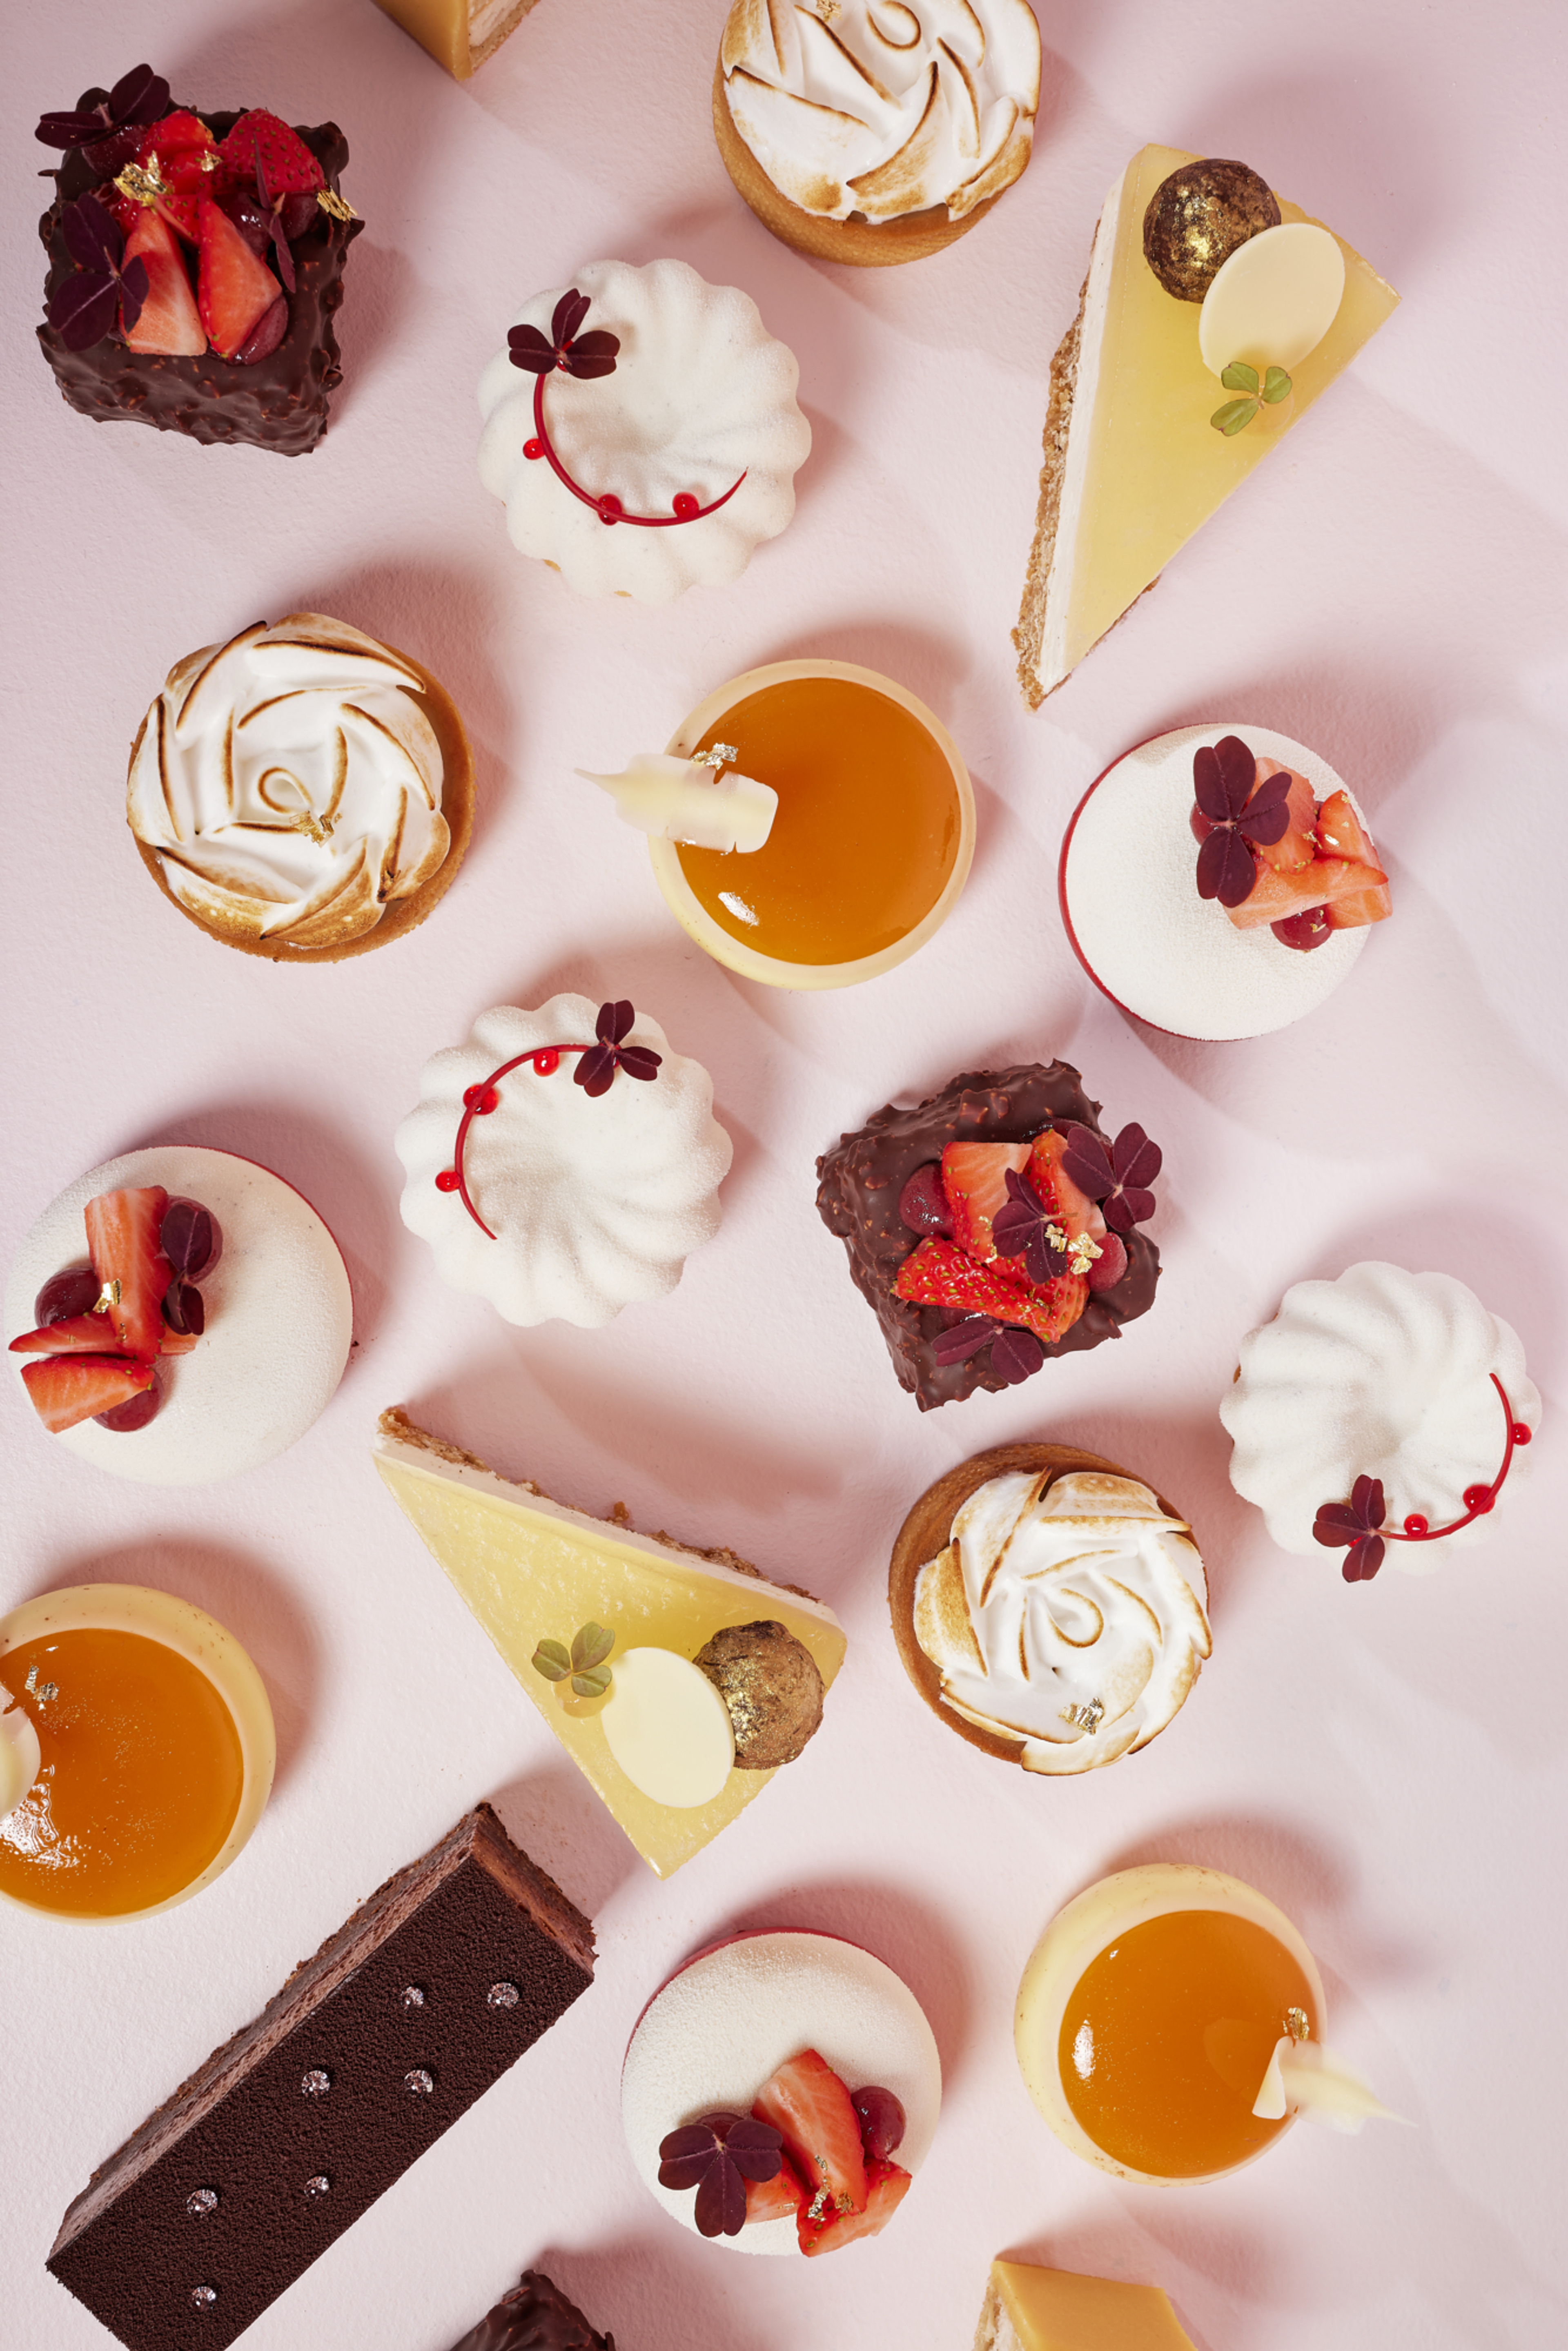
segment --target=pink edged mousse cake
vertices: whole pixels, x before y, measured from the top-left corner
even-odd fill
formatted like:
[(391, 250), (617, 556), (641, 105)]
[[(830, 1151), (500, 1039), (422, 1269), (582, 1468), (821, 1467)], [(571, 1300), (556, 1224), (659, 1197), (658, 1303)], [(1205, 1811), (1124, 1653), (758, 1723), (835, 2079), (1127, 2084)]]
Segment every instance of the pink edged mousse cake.
[(1059, 868), (1060, 903), (1068, 938), (1091, 980), (1125, 1013), (1170, 1033), (1203, 1040), (1228, 1040), (1272, 1033), (1313, 1010), (1338, 987), (1364, 949), (1368, 927), (1393, 911), (1387, 880), (1362, 811), (1338, 775), (1320, 756), (1274, 729), (1241, 723), (1208, 724), (1162, 734), (1121, 757), (1090, 787), (1066, 830)]
[(684, 2227), (747, 2252), (817, 2257), (880, 2232), (896, 2212), (935, 2137), (941, 2099), (941, 2064), (930, 2024), (907, 1985), (883, 1962), (851, 1941), (812, 1931), (744, 1932), (699, 1951), (654, 1995), (634, 2028), (622, 2071), (622, 2119), (634, 2167), (658, 2201)]
[(129, 1153), (82, 1175), (44, 1212), (18, 1250), (5, 1293), (9, 1356), (44, 1430), (77, 1457), (137, 1482), (172, 1487), (213, 1482), (267, 1462), (304, 1436), (331, 1399), (345, 1368), (352, 1339), (352, 1298), (342, 1256), (325, 1223), (298, 1191), (264, 1166), (224, 1151), (173, 1144)]

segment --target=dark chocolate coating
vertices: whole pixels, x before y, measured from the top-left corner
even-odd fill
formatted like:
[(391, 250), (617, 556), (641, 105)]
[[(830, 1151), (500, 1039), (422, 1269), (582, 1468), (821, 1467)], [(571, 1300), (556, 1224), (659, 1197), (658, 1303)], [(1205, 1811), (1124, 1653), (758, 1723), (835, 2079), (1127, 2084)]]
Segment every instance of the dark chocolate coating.
[(591, 1984), (594, 1957), (591, 1924), (508, 1838), (490, 1807), (481, 1804), (428, 1855), (391, 1879), (292, 1976), (259, 2017), (220, 2049), (103, 2165), (67, 2213), (47, 2262), (52, 2273), (133, 2351), (223, 2351), (502, 2075)]
[[(47, 319), (37, 333), (68, 403), (94, 421), (139, 421), (206, 443), (241, 443), (290, 455), (309, 453), (328, 430), (328, 395), (341, 381), (339, 347), (330, 321), (343, 297), (341, 278), (349, 245), (364, 225), (357, 219), (340, 223), (319, 209), (318, 219), (291, 246), (297, 278), (286, 335), (271, 355), (249, 366), (225, 360), (211, 350), (199, 356), (133, 352), (113, 335), (81, 351), (69, 350)], [(59, 221), (65, 205), (100, 184), (80, 150), (72, 150), (57, 174), (57, 196), (38, 225), (49, 259), (44, 299), (75, 269)], [(297, 130), (318, 161), (333, 192), (349, 158), (348, 142), (335, 123)], [(235, 111), (202, 114), (220, 143), (240, 117)]]
[(613, 2338), (594, 2333), (584, 2316), (545, 2273), (526, 2270), (519, 2282), (455, 2347), (454, 2351), (614, 2351)]
[[(909, 1176), (923, 1164), (939, 1160), (944, 1144), (953, 1141), (1010, 1142), (1029, 1141), (1055, 1123), (1079, 1122), (1109, 1144), (1075, 1069), (1059, 1062), (959, 1074), (938, 1094), (911, 1110), (887, 1105), (818, 1160), (818, 1210), (825, 1224), (846, 1243), (852, 1280), (875, 1311), (900, 1384), (915, 1394), (922, 1411), (967, 1397), (977, 1387), (998, 1392), (1009, 1384), (990, 1369), (989, 1349), (946, 1367), (936, 1363), (933, 1345), (948, 1318), (942, 1308), (915, 1305), (894, 1295), (892, 1283), (919, 1237), (905, 1227), (899, 1215), (899, 1197)], [(1083, 1314), (1059, 1341), (1044, 1348), (1047, 1360), (1088, 1349), (1120, 1335), (1122, 1324), (1149, 1311), (1159, 1272), (1159, 1251), (1139, 1228), (1123, 1236), (1129, 1262), (1121, 1282), (1090, 1297)]]

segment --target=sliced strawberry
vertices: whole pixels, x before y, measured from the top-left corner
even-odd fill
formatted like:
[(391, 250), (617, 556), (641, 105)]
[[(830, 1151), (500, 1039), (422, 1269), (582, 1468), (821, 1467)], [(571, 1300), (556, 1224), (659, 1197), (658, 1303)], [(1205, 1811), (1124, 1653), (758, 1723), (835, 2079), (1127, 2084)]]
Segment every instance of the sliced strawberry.
[(910, 2174), (892, 2160), (873, 2158), (867, 2164), (868, 2192), (864, 2210), (858, 2212), (826, 2212), (814, 2221), (803, 2209), (797, 2220), (800, 2251), (809, 2257), (829, 2252), (861, 2239), (878, 2234), (897, 2210), (912, 2182)]
[(806, 2199), (803, 2183), (787, 2158), (783, 2158), (779, 2174), (770, 2181), (747, 2180), (746, 2184), (746, 2224), (783, 2218), (797, 2220)]
[(324, 175), (317, 158), (291, 127), (266, 110), (253, 110), (241, 116), (217, 150), (225, 175), (232, 184), (256, 189), (268, 204), (286, 193), (312, 193), (325, 185)]
[(152, 1363), (107, 1355), (61, 1354), (24, 1364), (21, 1374), (35, 1408), (51, 1433), (60, 1433), (127, 1402), (152, 1386)]
[(160, 1228), (169, 1198), (162, 1186), (104, 1194), (86, 1204), (85, 1219), (89, 1254), (100, 1284), (118, 1284), (118, 1297), (112, 1300), (102, 1322), (112, 1326), (113, 1339), (126, 1353), (151, 1360), (160, 1352), (164, 1327), (159, 1306), (173, 1272), (161, 1248)]
[(1098, 1244), (1106, 1237), (1106, 1224), (1100, 1206), (1083, 1194), (1066, 1174), (1061, 1165), (1071, 1143), (1071, 1134), (1051, 1128), (1036, 1139), (1031, 1151), (1030, 1179), (1070, 1240), (1085, 1236)]
[(992, 1217), (1007, 1203), (1006, 1172), (1009, 1169), (1021, 1174), (1030, 1163), (1030, 1144), (954, 1143), (943, 1148), (940, 1179), (952, 1216), (952, 1238), (956, 1245), (977, 1261), (989, 1261), (996, 1254), (991, 1230)]
[(148, 273), (148, 291), (134, 326), (125, 331), (126, 346), (137, 351), (195, 356), (208, 349), (183, 256), (175, 233), (157, 209), (142, 210), (127, 241), (124, 262), (141, 257)]
[(1257, 782), (1260, 784), (1275, 774), (1290, 774), (1291, 781), (1286, 801), (1289, 821), (1281, 840), (1270, 844), (1251, 843), (1256, 857), (1278, 871), (1292, 871), (1310, 862), (1315, 853), (1313, 832), (1316, 812), (1315, 796), (1306, 777), (1270, 758), (1260, 758), (1257, 762)]
[(64, 1318), (24, 1334), (9, 1343), (9, 1352), (38, 1355), (92, 1353), (101, 1353), (113, 1349), (117, 1335), (107, 1313), (89, 1312), (84, 1315)]
[(845, 2085), (815, 2050), (806, 2049), (779, 2067), (758, 2093), (752, 2108), (753, 2116), (776, 2126), (783, 2135), (785, 2150), (801, 2179), (810, 2202), (801, 2207), (802, 2222), (807, 2210), (860, 2213), (865, 2210), (868, 2189), (859, 2119)]
[(1322, 855), (1375, 866), (1377, 862), (1376, 850), (1371, 837), (1361, 823), (1346, 792), (1340, 790), (1329, 796), (1322, 804), (1316, 819), (1316, 835)]
[(224, 357), (233, 359), (246, 344), (263, 316), (281, 296), (277, 281), (250, 248), (237, 227), (212, 200), (202, 198), (199, 215), (199, 315), (213, 349)]
[(1040, 1287), (1010, 1277), (1002, 1269), (1019, 1261), (1001, 1259), (980, 1265), (943, 1238), (935, 1237), (920, 1242), (902, 1264), (893, 1286), (895, 1294), (912, 1303), (946, 1306), (1030, 1330), (1046, 1343), (1054, 1343), (1081, 1317), (1086, 1304), (1090, 1288), (1086, 1278), (1065, 1274)]
[(171, 190), (185, 194), (199, 192), (216, 165), (206, 159), (216, 156), (217, 149), (209, 127), (199, 117), (188, 111), (171, 112), (148, 129), (138, 148), (137, 162), (150, 171), (155, 162), (158, 174)]
[(1388, 883), (1385, 881), (1363, 891), (1350, 893), (1330, 903), (1327, 907), (1327, 919), (1332, 930), (1368, 925), (1388, 917), (1393, 912), (1392, 897)]
[(1332, 907), (1337, 900), (1364, 894), (1386, 883), (1386, 876), (1376, 867), (1333, 858), (1320, 859), (1288, 874), (1260, 867), (1253, 891), (1239, 905), (1225, 909), (1232, 924), (1242, 930), (1270, 925), (1320, 904)]

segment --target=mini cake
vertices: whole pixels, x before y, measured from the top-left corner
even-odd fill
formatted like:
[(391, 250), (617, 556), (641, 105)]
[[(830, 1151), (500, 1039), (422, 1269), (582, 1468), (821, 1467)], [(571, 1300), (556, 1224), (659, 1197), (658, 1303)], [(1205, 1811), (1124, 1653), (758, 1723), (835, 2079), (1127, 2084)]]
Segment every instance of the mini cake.
[(1272, 193), (1250, 168), (1150, 145), (1134, 157), (1110, 194), (1099, 222), (1077, 317), (1052, 360), (1036, 532), (1014, 641), (1024, 698), (1037, 707), (1150, 585), (1178, 549), (1315, 402), (1391, 314), (1399, 298), (1350, 246)]
[(596, 2334), (580, 2309), (541, 2271), (525, 2270), (518, 2283), (455, 2347), (455, 2351), (615, 2351), (613, 2337)]
[(984, 2303), (972, 2351), (1195, 2351), (1161, 2289), (998, 2259), (992, 2262)]
[(668, 758), (716, 773), (740, 770), (736, 795), (713, 794), (721, 810), (742, 799), (743, 786), (773, 800), (763, 835), (737, 841), (737, 853), (677, 836), (650, 841), (654, 874), (672, 913), (703, 950), (742, 976), (771, 986), (817, 989), (858, 984), (894, 967), (924, 946), (947, 918), (969, 874), (976, 831), (973, 791), (964, 760), (942, 722), (908, 689), (876, 672), (829, 659), (800, 660), (760, 666), (718, 687), (685, 719), (668, 747)]
[(1541, 1416), (1540, 1394), (1526, 1374), (1521, 1343), (1511, 1326), (1490, 1313), (1464, 1284), (1444, 1273), (1413, 1274), (1387, 1263), (1354, 1265), (1334, 1281), (1302, 1281), (1288, 1290), (1274, 1319), (1241, 1342), (1239, 1372), (1219, 1404), (1220, 1418), (1232, 1439), (1231, 1484), (1262, 1510), (1270, 1537), (1285, 1551), (1310, 1555), (1317, 1545), (1345, 1551), (1343, 1576), (1352, 1583), (1375, 1576), (1392, 1543), (1394, 1563), (1412, 1573), (1428, 1572), (1440, 1562), (1427, 1543), (1476, 1541), (1511, 1473), (1514, 1485)]
[(68, 403), (96, 421), (140, 421), (206, 443), (241, 443), (290, 455), (311, 451), (328, 429), (328, 396), (341, 380), (332, 316), (341, 301), (346, 250), (362, 225), (337, 189), (350, 150), (336, 124), (293, 129), (265, 110), (199, 113), (172, 107), (168, 82), (141, 65), (109, 90), (92, 87), (69, 111), (44, 115), (36, 136), (64, 152), (54, 202), (39, 224), (49, 261), (40, 342)]
[(1028, 2093), (1061, 2143), (1096, 2168), (1143, 2185), (1195, 2184), (1221, 2177), (1262, 2155), (1301, 2112), (1350, 2133), (1385, 2111), (1354, 2072), (1323, 2048), (1324, 1992), (1314, 1958), (1292, 1923), (1264, 1896), (1239, 1880), (1197, 1865), (1149, 1864), (1106, 1877), (1080, 1895), (1053, 1918), (1024, 1970), (1015, 2011), (1015, 2047)]
[(174, 1144), (132, 1153), (91, 1170), (63, 1192), (33, 1227), (11, 1268), (5, 1303), (11, 1357), (55, 1443), (99, 1467), (149, 1485), (179, 1486), (210, 1483), (269, 1460), (306, 1433), (333, 1396), (352, 1343), (353, 1301), (340, 1251), (317, 1212), (285, 1180), (250, 1161), (223, 1152)]
[(1123, 1324), (1149, 1311), (1160, 1270), (1158, 1250), (1138, 1227), (1152, 1215), (1162, 1154), (1137, 1124), (1106, 1136), (1075, 1070), (1061, 1062), (963, 1073), (914, 1110), (887, 1105), (818, 1160), (818, 1214), (845, 1243), (852, 1278), (876, 1314), (897, 1378), (925, 1410), (970, 1395), (977, 1386), (997, 1392), (1036, 1373), (1046, 1361), (1119, 1337)]
[(1209, 1040), (1270, 1034), (1313, 1009), (1338, 986), (1364, 948), (1367, 927), (1393, 911), (1390, 892), (1360, 808), (1328, 763), (1288, 737), (1249, 724), (1209, 725), (1158, 736), (1116, 760), (1085, 793), (1064, 835), (1058, 878), (1064, 927), (1082, 965), (1098, 987), (1124, 1011), (1172, 1033)]
[[(493, 55), (535, 5), (535, 0), (378, 0), (378, 5), (455, 78), (467, 78)], [(575, 2351), (570, 2345), (562, 2351)]]
[(894, 264), (933, 254), (971, 227), (1022, 172), (1030, 159), (1041, 80), (1038, 20), (1025, 0), (733, 0), (713, 84), (713, 121), (719, 152), (736, 188), (757, 216), (779, 239), (806, 255), (861, 266)]
[(810, 451), (810, 429), (795, 398), (800, 369), (791, 351), (767, 332), (755, 302), (738, 288), (712, 287), (683, 262), (664, 258), (640, 268), (608, 260), (580, 268), (570, 287), (535, 295), (517, 310), (504, 347), (480, 378), (480, 481), (506, 507), (508, 535), (519, 550), (559, 570), (579, 591), (665, 604), (694, 585), (725, 586), (740, 576), (759, 542), (779, 535), (794, 515), (793, 476)]
[(879, 2232), (896, 2211), (933, 2141), (940, 2109), (941, 2067), (934, 2034), (915, 1996), (887, 1965), (851, 1942), (814, 1932), (746, 1933), (700, 1951), (653, 1996), (631, 2036), (622, 2074), (622, 2117), (635, 2169), (667, 2212), (687, 2229), (750, 2254), (819, 2256)]
[(946, 1474), (913, 1507), (894, 1545), (888, 1587), (894, 1630), (906, 1673), (937, 1716), (982, 1751), (1046, 1775), (1076, 1774), (1139, 1750), (1170, 1722), (1190, 1691), (1211, 1646), (1203, 1563), (1186, 1522), (1145, 1485), (1099, 1457), (1060, 1447), (1025, 1444), (991, 1449)]
[(456, 1289), (486, 1297), (507, 1321), (529, 1327), (554, 1317), (584, 1328), (602, 1327), (628, 1304), (662, 1298), (676, 1286), (687, 1254), (717, 1233), (722, 1213), (717, 1189), (732, 1161), (732, 1142), (712, 1115), (712, 1080), (697, 1062), (672, 1051), (662, 1027), (623, 1001), (594, 1008), (586, 998), (562, 994), (534, 1011), (499, 1006), (479, 1016), (465, 1045), (435, 1054), (422, 1071), (420, 1104), (398, 1127), (394, 1144), (407, 1177), (400, 1206), (403, 1223), (433, 1247), (441, 1277)]
[(132, 2351), (196, 2344), (224, 2351), (573, 2004), (593, 1981), (592, 1924), (508, 1837), (488, 1805), (479, 1805), (427, 1855), (390, 1878), (287, 1981), (258, 2018), (217, 2050), (98, 2171), (67, 2212), (47, 2261), (53, 2274)]
[[(47, 1593), (0, 1620), (0, 1723), (26, 1724), (31, 1742), (26, 1782), (0, 1788), (0, 1896), (54, 1917), (99, 1920), (147, 1917), (191, 1897), (233, 1862), (261, 1817), (271, 1787), (276, 1752), (273, 1718), (261, 1676), (235, 1636), (204, 1612), (174, 1595), (131, 1585), (95, 1584)], [(15, 1750), (16, 1728), (0, 1740), (0, 1763)]]
[(833, 1682), (844, 1655), (844, 1637), (831, 1611), (796, 1587), (772, 1584), (731, 1551), (697, 1551), (665, 1534), (639, 1536), (620, 1507), (611, 1522), (558, 1504), (530, 1482), (508, 1484), (474, 1456), (433, 1437), (395, 1409), (382, 1415), (373, 1453), (380, 1477), (553, 1731), (655, 1875), (667, 1876), (734, 1820), (781, 1764), (799, 1755), (821, 1720), (822, 1690)]
[(465, 851), (473, 818), (474, 763), (459, 714), (444, 687), (417, 663), (344, 622), (307, 611), (248, 628), (222, 646), (206, 646), (178, 663), (142, 723), (131, 752), (127, 817), (144, 864), (173, 904), (211, 937), (273, 961), (333, 962), (382, 945), (419, 925), (445, 893)]

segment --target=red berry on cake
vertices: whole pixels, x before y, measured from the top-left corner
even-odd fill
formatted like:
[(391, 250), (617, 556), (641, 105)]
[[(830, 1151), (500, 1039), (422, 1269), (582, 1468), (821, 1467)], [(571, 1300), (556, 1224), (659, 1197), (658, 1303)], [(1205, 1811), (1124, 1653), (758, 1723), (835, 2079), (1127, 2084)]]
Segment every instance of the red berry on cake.
[[(942, 1186), (951, 1214), (951, 1234), (956, 1248), (976, 1260), (988, 1261), (997, 1256), (991, 1228), (994, 1216), (1008, 1204), (1007, 1171), (1020, 1173), (1030, 1165), (1030, 1144), (963, 1142), (946, 1144), (941, 1156)], [(965, 1301), (956, 1299), (945, 1302), (958, 1304)]]
[(179, 241), (168, 222), (157, 208), (140, 209), (127, 238), (126, 262), (140, 258), (147, 272), (148, 288), (134, 325), (123, 329), (126, 344), (131, 350), (195, 356), (206, 351), (207, 343)]
[(800, 2251), (809, 2257), (834, 2251), (861, 2239), (878, 2234), (891, 2220), (912, 2183), (911, 2176), (895, 2163), (873, 2158), (867, 2166), (867, 2199), (862, 2211), (826, 2211), (819, 2220), (812, 2220), (803, 2211), (799, 2221)]
[(782, 2064), (758, 2092), (751, 2108), (755, 2117), (776, 2127), (782, 2135), (786, 2153), (804, 2182), (810, 2201), (801, 2213), (802, 2250), (808, 2218), (812, 2212), (862, 2213), (868, 2199), (867, 2171), (859, 2118), (844, 2083), (814, 2049), (806, 2049)]
[(25, 1364), (21, 1374), (34, 1407), (51, 1434), (58, 1434), (99, 1416), (152, 1386), (154, 1370), (151, 1362), (110, 1355), (64, 1354)]
[(159, 1307), (173, 1272), (161, 1248), (160, 1228), (169, 1198), (163, 1187), (155, 1186), (105, 1193), (88, 1202), (85, 1217), (89, 1250), (107, 1302), (105, 1334), (129, 1354), (150, 1359), (159, 1353), (164, 1327)]
[(222, 357), (233, 359), (241, 353), (267, 313), (282, 298), (280, 286), (251, 249), (238, 229), (213, 200), (203, 198), (199, 213), (199, 267), (198, 299), (201, 320), (213, 347)]

